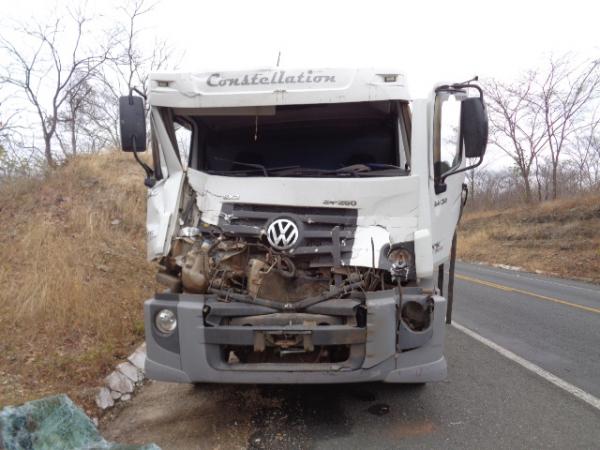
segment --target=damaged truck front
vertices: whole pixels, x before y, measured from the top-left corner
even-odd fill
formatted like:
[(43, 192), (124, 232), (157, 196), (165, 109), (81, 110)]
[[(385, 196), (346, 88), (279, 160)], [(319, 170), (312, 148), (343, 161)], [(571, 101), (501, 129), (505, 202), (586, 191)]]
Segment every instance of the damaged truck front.
[(420, 383), (444, 379), (447, 371), (443, 348), (447, 301), (433, 279), (440, 279), (450, 252), (463, 201), (462, 178), (454, 175), (469, 168), (469, 158), (482, 159), (487, 137), (487, 119), (480, 89), (472, 83), (439, 85), (428, 99), (410, 102), (403, 75), (394, 71), (322, 69), (302, 70), (277, 69), (245, 72), (173, 73), (152, 75), (149, 96), (152, 168), (136, 155), (147, 147), (143, 99), (130, 95), (120, 99), (122, 148), (132, 152), (146, 171), (148, 191), (148, 258), (159, 262), (157, 279), (166, 289), (145, 303), (146, 373), (153, 379), (180, 382), (286, 383), (328, 383), (370, 381)]

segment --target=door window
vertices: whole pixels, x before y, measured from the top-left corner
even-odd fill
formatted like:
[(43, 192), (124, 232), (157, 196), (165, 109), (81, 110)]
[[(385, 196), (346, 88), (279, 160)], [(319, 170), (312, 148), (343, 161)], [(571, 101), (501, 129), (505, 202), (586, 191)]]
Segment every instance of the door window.
[(441, 176), (460, 165), (461, 161), (460, 128), (461, 100), (456, 98), (454, 95), (443, 92), (437, 95), (435, 103), (434, 140), (434, 171), (436, 180), (440, 180)]

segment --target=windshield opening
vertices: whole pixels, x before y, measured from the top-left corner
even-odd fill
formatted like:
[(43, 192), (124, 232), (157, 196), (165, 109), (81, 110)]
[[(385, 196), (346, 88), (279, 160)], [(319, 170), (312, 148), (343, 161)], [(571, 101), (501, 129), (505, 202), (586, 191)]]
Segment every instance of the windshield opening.
[(270, 114), (223, 115), (205, 116), (195, 115), (187, 116), (186, 120), (193, 123), (195, 128), (193, 149), (190, 155), (190, 167), (214, 174), (236, 176), (399, 176), (407, 174), (405, 156), (404, 123), (399, 112), (399, 101), (280, 106), (272, 109)]

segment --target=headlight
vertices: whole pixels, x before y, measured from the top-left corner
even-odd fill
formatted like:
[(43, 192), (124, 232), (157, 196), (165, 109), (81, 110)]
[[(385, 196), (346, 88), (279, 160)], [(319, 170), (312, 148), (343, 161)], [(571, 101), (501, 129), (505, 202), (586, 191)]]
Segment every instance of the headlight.
[(177, 320), (174, 312), (168, 309), (162, 309), (155, 317), (155, 325), (159, 331), (165, 334), (170, 334), (176, 329), (177, 325)]
[(390, 263), (390, 272), (393, 279), (399, 280), (403, 282), (408, 280), (409, 275), (412, 262), (412, 258), (411, 254), (406, 248), (399, 247), (391, 250), (388, 255), (388, 259)]
[(406, 249), (402, 247), (397, 248), (393, 249), (389, 252), (388, 257), (389, 261), (393, 264), (393, 263), (406, 265), (410, 265), (412, 260), (411, 253)]

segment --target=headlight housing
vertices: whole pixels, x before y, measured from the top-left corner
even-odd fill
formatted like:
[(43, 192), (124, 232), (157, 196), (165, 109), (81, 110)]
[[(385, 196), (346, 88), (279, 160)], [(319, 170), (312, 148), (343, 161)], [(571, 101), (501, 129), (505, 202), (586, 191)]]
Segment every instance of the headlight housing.
[(162, 309), (156, 314), (155, 319), (155, 325), (158, 330), (162, 333), (166, 334), (170, 334), (174, 332), (177, 326), (177, 319), (175, 314), (172, 310), (168, 309)]
[(393, 279), (403, 282), (407, 281), (409, 276), (412, 263), (412, 256), (410, 251), (402, 247), (398, 247), (390, 250), (388, 254), (388, 259), (390, 263), (390, 272)]

